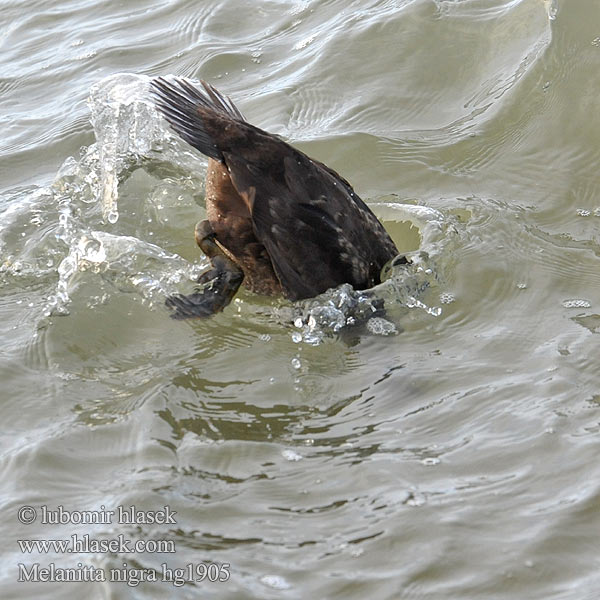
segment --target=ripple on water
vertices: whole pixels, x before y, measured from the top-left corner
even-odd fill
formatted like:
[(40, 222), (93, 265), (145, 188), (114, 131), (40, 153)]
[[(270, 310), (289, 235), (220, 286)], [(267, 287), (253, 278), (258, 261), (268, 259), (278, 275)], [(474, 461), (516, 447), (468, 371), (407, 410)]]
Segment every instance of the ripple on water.
[[(440, 34), (451, 37), (459, 31), (464, 36), (464, 28), (488, 28), (486, 36), (476, 35), (473, 39), (474, 46), (467, 51), (461, 46), (462, 60), (457, 62), (450, 52), (447, 56), (448, 68), (435, 79), (449, 78), (442, 89), (437, 85), (430, 98), (421, 98), (406, 105), (419, 107), (419, 114), (404, 115), (401, 127), (391, 135), (387, 132), (380, 132), (385, 139), (384, 160), (392, 162), (421, 162), (442, 171), (462, 176), (481, 171), (518, 148), (524, 138), (527, 125), (544, 98), (529, 86), (521, 84), (538, 66), (551, 41), (551, 30), (541, 2), (514, 3), (464, 2), (439, 2), (444, 26)], [(511, 17), (498, 18), (497, 13), (520, 12), (523, 26), (516, 45)], [(423, 112), (423, 107), (430, 105), (433, 110), (441, 101), (434, 96), (443, 89), (445, 111)], [(519, 104), (521, 111), (510, 111), (511, 100)], [(440, 71), (444, 65), (432, 65), (427, 73)], [(502, 114), (501, 127), (496, 126), (499, 110)], [(414, 87), (423, 89), (422, 82), (416, 81)], [(472, 68), (464, 69), (465, 61), (472, 64)], [(461, 67), (460, 72), (453, 72), (459, 63)], [(485, 71), (476, 67), (485, 63)], [(435, 60), (439, 60), (439, 53), (434, 53)], [(504, 47), (504, 51), (499, 50), (498, 44)], [(482, 14), (470, 14), (474, 10)]]

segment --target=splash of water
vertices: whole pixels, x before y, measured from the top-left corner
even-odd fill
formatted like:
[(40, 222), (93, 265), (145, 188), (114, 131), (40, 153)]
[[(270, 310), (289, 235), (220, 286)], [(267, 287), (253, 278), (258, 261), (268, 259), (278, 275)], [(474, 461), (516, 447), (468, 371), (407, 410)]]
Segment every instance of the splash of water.
[(119, 175), (133, 164), (140, 162), (141, 158), (150, 155), (154, 149), (154, 142), (159, 139), (164, 130), (160, 126), (154, 109), (148, 102), (148, 77), (125, 73), (121, 73), (109, 77), (92, 86), (88, 100), (96, 139), (96, 149), (100, 169), (99, 180), (103, 218), (112, 225), (119, 219), (118, 206), (118, 191)]
[[(19, 233), (24, 238), (20, 249), (13, 239), (8, 245), (18, 250), (0, 268), (5, 271), (37, 277), (41, 274), (57, 276), (56, 291), (47, 298), (45, 314), (68, 314), (72, 294), (80, 279), (91, 274), (119, 290), (137, 293), (150, 304), (162, 303), (164, 296), (176, 292), (178, 282), (195, 280), (207, 264), (192, 264), (156, 245), (145, 242), (130, 234), (120, 217), (119, 193), (127, 179), (139, 168), (148, 171), (164, 169), (174, 188), (192, 187), (201, 190), (200, 180), (192, 176), (202, 159), (167, 128), (148, 97), (148, 77), (119, 73), (105, 79), (92, 87), (89, 102), (97, 142), (82, 150), (80, 158), (69, 157), (65, 160), (52, 185), (20, 195), (20, 201), (7, 203), (0, 229), (0, 246), (4, 243), (3, 235), (27, 218), (29, 227), (36, 230)], [(371, 206), (382, 220), (409, 222), (419, 230), (423, 252), (410, 253), (411, 264), (391, 267), (384, 282), (374, 290), (358, 292), (345, 284), (316, 298), (282, 308), (278, 315), (284, 323), (294, 322), (293, 341), (315, 344), (349, 326), (364, 324), (370, 334), (386, 336), (398, 334), (398, 328), (387, 312), (382, 312), (383, 301), (387, 310), (396, 307), (418, 310), (435, 317), (441, 313), (441, 308), (431, 305), (424, 298), (426, 291), (437, 284), (437, 259), (449, 228), (445, 217), (436, 211), (422, 206), (387, 202)], [(144, 202), (166, 192), (160, 176), (160, 185), (155, 182)]]
[(129, 236), (115, 235), (102, 231), (92, 231), (82, 235), (70, 245), (69, 253), (61, 262), (58, 269), (59, 278), (56, 297), (52, 299), (52, 314), (68, 314), (67, 306), (70, 301), (69, 291), (75, 285), (78, 275), (87, 271), (97, 274), (121, 291), (138, 293), (151, 304), (162, 304), (165, 296), (172, 293), (181, 281), (191, 279), (196, 280), (203, 268), (198, 265), (192, 265), (177, 255), (168, 253), (156, 245)]
[[(418, 251), (407, 254), (410, 264), (392, 261), (384, 271), (385, 281), (371, 290), (356, 291), (347, 283), (324, 293), (315, 298), (296, 303), (291, 316), (287, 314), (281, 315), (295, 325), (291, 335), (294, 342), (318, 345), (325, 339), (340, 332), (344, 328), (364, 324), (367, 331), (373, 335), (388, 336), (398, 334), (399, 328), (389, 317), (388, 312), (399, 308), (420, 310), (433, 317), (442, 315), (442, 307), (428, 304), (423, 298), (428, 290), (439, 285), (443, 252), (450, 229), (448, 220), (438, 211), (420, 205), (382, 204), (373, 203), (373, 207), (378, 217), (388, 221), (407, 221), (419, 229), (421, 244), (427, 251)], [(442, 297), (443, 291), (437, 297)]]
[(148, 300), (175, 292), (177, 282), (188, 279), (196, 280), (204, 265), (193, 265), (178, 256), (123, 232), (124, 226), (112, 233), (101, 230), (106, 227), (116, 227), (119, 220), (119, 188), (137, 168), (149, 169), (166, 164), (171, 179), (187, 181), (192, 171), (198, 169), (198, 156), (186, 150), (164, 124), (148, 97), (148, 77), (130, 74), (119, 74), (108, 77), (93, 86), (88, 101), (97, 142), (83, 149), (79, 158), (67, 157), (50, 186), (18, 189), (0, 200), (0, 248), (11, 248), (11, 254), (4, 256), (0, 271), (10, 276), (38, 280), (44, 277), (58, 278), (55, 289), (47, 296), (42, 310), (45, 315), (67, 314), (72, 292), (80, 276), (85, 272), (92, 273), (122, 290), (135, 291)]

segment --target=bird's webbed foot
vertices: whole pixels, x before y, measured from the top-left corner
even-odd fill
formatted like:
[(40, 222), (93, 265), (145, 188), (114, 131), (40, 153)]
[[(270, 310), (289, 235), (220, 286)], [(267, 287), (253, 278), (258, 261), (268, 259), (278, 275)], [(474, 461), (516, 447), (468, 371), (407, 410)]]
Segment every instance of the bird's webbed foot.
[(171, 317), (178, 320), (192, 318), (207, 318), (218, 312), (222, 311), (232, 300), (245, 277), (239, 265), (225, 255), (216, 242), (216, 235), (206, 220), (196, 226), (195, 234), (197, 243), (210, 260), (212, 268), (205, 272), (199, 277), (198, 282), (203, 287), (198, 287), (195, 292), (189, 295), (177, 295), (169, 296), (165, 302), (167, 307), (173, 309)]

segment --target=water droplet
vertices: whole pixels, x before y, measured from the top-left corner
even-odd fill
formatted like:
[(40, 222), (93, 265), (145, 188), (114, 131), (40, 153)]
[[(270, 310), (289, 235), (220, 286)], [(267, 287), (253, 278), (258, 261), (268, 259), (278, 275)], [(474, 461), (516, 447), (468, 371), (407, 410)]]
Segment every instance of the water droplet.
[(106, 259), (106, 252), (104, 246), (101, 241), (95, 238), (89, 238), (85, 236), (79, 241), (78, 250), (82, 259), (96, 264), (103, 263)]
[(303, 323), (302, 318), (299, 317), (294, 320), (294, 326), (298, 328), (302, 328), (303, 327)]
[(295, 343), (300, 343), (302, 340), (302, 334), (299, 332), (293, 332), (292, 335), (292, 341)]
[(300, 359), (296, 358), (293, 358), (291, 362), (292, 366), (296, 369), (300, 369), (302, 365)]
[(562, 305), (566, 308), (590, 308), (592, 303), (587, 300), (583, 299), (567, 299), (562, 302)]
[(455, 301), (455, 298), (453, 294), (449, 292), (443, 292), (440, 296), (440, 302), (443, 304), (449, 304)]
[(114, 224), (118, 221), (119, 215), (118, 211), (116, 210), (111, 210), (107, 215), (107, 221), (112, 224)]
[(283, 577), (275, 575), (265, 575), (260, 579), (263, 584), (274, 589), (281, 590), (291, 589), (291, 586)]
[(372, 317), (367, 323), (367, 328), (372, 334), (377, 335), (386, 336), (396, 334), (398, 333), (395, 325), (389, 321), (380, 317)]
[(423, 465), (428, 466), (433, 466), (437, 465), (441, 462), (439, 458), (431, 457), (427, 457), (429, 458), (425, 458), (421, 461)]
[(293, 450), (289, 449), (287, 449), (282, 451), (282, 455), (286, 460), (294, 462), (299, 461), (303, 459), (303, 456)]
[(297, 50), (303, 49), (310, 44), (316, 39), (316, 35), (312, 35), (296, 43), (293, 48)]

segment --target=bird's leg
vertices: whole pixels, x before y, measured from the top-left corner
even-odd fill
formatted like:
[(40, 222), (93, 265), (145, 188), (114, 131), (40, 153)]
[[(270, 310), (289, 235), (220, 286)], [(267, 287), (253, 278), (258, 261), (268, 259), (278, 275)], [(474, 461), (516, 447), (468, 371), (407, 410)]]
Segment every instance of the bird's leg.
[(203, 285), (190, 295), (176, 295), (168, 297), (165, 303), (167, 307), (174, 309), (171, 317), (176, 319), (199, 318), (205, 318), (223, 310), (231, 301), (242, 283), (244, 276), (243, 272), (239, 265), (226, 255), (216, 241), (216, 235), (207, 220), (197, 223), (195, 230), (195, 238), (198, 245), (210, 260), (212, 268), (205, 272), (199, 277), (198, 282)]
[(216, 239), (216, 235), (207, 219), (196, 224), (194, 233), (196, 242), (202, 251), (211, 261), (212, 269), (208, 270), (201, 274), (197, 282), (201, 284), (207, 283), (213, 279), (219, 274), (215, 272), (215, 266), (212, 259), (218, 256), (225, 256), (221, 249), (217, 244)]
[(216, 235), (208, 220), (203, 220), (196, 224), (194, 233), (196, 242), (197, 244), (207, 257), (211, 258), (219, 254), (223, 254), (222, 250), (219, 247), (216, 242)]

